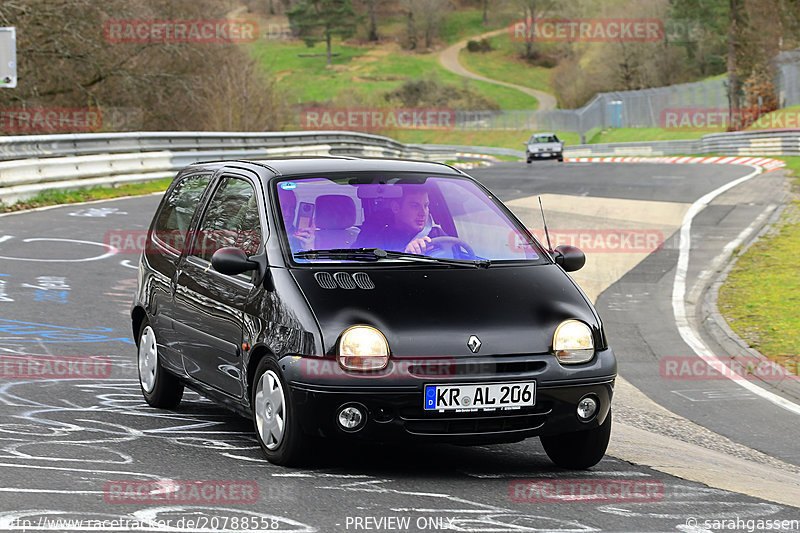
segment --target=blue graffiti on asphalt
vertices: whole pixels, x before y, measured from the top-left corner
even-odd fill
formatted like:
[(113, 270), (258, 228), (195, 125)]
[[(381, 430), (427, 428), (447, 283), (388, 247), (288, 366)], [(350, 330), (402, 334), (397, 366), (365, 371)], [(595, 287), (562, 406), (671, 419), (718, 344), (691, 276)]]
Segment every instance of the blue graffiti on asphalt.
[(132, 340), (126, 337), (114, 338), (102, 333), (114, 333), (112, 328), (103, 328), (85, 329), (4, 319), (0, 319), (0, 335), (5, 334), (12, 335), (12, 337), (0, 336), (0, 343), (10, 341), (15, 343), (26, 342), (53, 343), (63, 343), (67, 342), (78, 343), (120, 341), (133, 344)]

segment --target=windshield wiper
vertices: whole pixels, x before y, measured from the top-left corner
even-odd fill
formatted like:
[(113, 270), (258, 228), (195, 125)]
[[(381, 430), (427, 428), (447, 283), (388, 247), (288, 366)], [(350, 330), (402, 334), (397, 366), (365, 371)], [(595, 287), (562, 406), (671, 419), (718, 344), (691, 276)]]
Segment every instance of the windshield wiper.
[(300, 251), (293, 254), (294, 258), (325, 259), (349, 259), (376, 260), (387, 258), (396, 259), (406, 259), (419, 262), (433, 262), (437, 263), (457, 266), (480, 267), (486, 268), (491, 265), (489, 260), (467, 260), (443, 258), (410, 253), (387, 250), (379, 248), (360, 248), (348, 249), (328, 249)]

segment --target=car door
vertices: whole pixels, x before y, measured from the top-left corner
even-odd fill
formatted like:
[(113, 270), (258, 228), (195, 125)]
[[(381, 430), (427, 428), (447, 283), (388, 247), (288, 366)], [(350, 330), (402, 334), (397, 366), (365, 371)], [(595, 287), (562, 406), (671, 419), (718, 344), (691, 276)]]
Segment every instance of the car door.
[(201, 382), (238, 398), (243, 396), (245, 389), (242, 364), (243, 310), (253, 288), (252, 273), (230, 276), (219, 273), (211, 267), (211, 256), (220, 248), (231, 246), (243, 249), (248, 255), (255, 255), (263, 249), (262, 217), (263, 209), (263, 194), (256, 194), (261, 189), (247, 175), (226, 171), (221, 177), (192, 237), (192, 242), (179, 265), (175, 293), (176, 323), (184, 368), (189, 376)]
[(176, 280), (178, 264), (198, 206), (204, 197), (212, 176), (211, 171), (187, 175), (176, 179), (174, 184), (167, 192), (152, 226), (144, 252), (146, 261), (149, 266), (147, 286), (148, 298), (148, 314), (160, 344), (159, 348), (163, 364), (176, 373), (183, 373), (183, 363), (179, 352), (175, 350), (176, 337), (173, 325), (174, 313), (174, 284)]

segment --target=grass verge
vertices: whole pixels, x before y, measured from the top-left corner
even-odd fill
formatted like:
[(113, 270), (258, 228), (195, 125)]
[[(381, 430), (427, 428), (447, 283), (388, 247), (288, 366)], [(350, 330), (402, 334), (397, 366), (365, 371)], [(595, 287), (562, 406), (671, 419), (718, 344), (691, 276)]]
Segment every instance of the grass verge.
[(53, 205), (67, 204), (129, 196), (145, 195), (166, 190), (173, 178), (166, 178), (159, 180), (134, 184), (127, 184), (116, 187), (107, 187), (101, 186), (85, 189), (67, 190), (50, 190), (44, 191), (29, 199), (21, 201), (11, 205), (0, 204), (0, 213), (19, 211)]
[[(719, 292), (718, 308), (732, 329), (753, 348), (770, 358), (783, 362), (788, 358), (796, 362), (800, 352), (800, 314), (796, 313), (800, 305), (800, 277), (797, 272), (800, 261), (800, 200), (795, 199), (785, 210), (780, 220), (769, 230), (767, 234), (752, 245), (737, 261)], [(782, 157), (795, 178), (793, 185), (793, 196), (797, 197), (800, 191), (800, 157)]]
[[(336, 42), (332, 52), (340, 54), (332, 59), (333, 67), (327, 69), (323, 43), (310, 48), (301, 42), (270, 42), (255, 43), (251, 50), (263, 68), (273, 74), (279, 81), (281, 89), (292, 96), (292, 103), (300, 104), (314, 102), (336, 101), (346, 105), (363, 105), (372, 106), (381, 104), (381, 94), (394, 90), (407, 81), (432, 77), (445, 84), (468, 85), (504, 109), (532, 110), (538, 108), (538, 101), (515, 89), (475, 80), (468, 80), (446, 70), (439, 64), (438, 53), (419, 54), (400, 51), (390, 46), (370, 47), (349, 46)], [(321, 54), (314, 57), (299, 57), (300, 54)]]
[(532, 65), (519, 58), (519, 54), (507, 33), (489, 38), (492, 45), (493, 50), (488, 52), (470, 52), (466, 49), (462, 50), (459, 56), (459, 60), (464, 67), (473, 72), (491, 79), (499, 80), (546, 92), (551, 92), (549, 81), (551, 69)]

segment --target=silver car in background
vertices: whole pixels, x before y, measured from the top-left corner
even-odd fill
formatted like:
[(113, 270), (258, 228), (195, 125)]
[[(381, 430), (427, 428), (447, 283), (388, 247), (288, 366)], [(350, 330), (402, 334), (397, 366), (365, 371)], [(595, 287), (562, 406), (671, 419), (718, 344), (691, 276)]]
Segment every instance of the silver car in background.
[(559, 161), (563, 161), (563, 151), (564, 141), (559, 140), (555, 133), (534, 133), (525, 145), (526, 147), (526, 160), (529, 165), (533, 159), (555, 158)]

